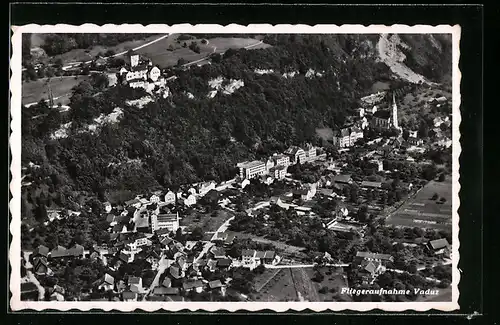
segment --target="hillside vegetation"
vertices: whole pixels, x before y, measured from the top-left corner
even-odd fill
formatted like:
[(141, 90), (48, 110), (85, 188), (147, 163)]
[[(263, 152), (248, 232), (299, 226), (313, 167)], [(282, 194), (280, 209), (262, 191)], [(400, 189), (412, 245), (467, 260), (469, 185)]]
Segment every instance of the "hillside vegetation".
[[(235, 177), (235, 162), (259, 157), (307, 142), (317, 143), (316, 129), (340, 126), (357, 105), (357, 99), (368, 93), (375, 82), (382, 81), (399, 85), (403, 81), (394, 79), (388, 67), (377, 59), (376, 44), (379, 35), (271, 35), (264, 38), (273, 47), (255, 50), (229, 49), (223, 55), (215, 54), (210, 58), (212, 64), (173, 71), (178, 78), (168, 83), (173, 95), (167, 98), (158, 98), (141, 108), (127, 105), (126, 100), (149, 96), (145, 93), (122, 86), (106, 89), (106, 84), (99, 76), (74, 88), (70, 103), (71, 109), (65, 116), (51, 110), (45, 118), (31, 119), (42, 110), (47, 112), (47, 108), (41, 105), (23, 109), (23, 167), (35, 162), (41, 168), (28, 168), (32, 185), (23, 188), (24, 218), (36, 218), (40, 206), (75, 204), (83, 194), (87, 196), (96, 195), (104, 201), (106, 194), (127, 190), (135, 193), (208, 179), (223, 180)], [(227, 80), (241, 80), (245, 85), (230, 95), (219, 93), (212, 98), (206, 96), (210, 90), (209, 81), (220, 76)], [(101, 114), (110, 114), (117, 106), (125, 113), (116, 124), (103, 124), (97, 132), (79, 132)], [(72, 121), (68, 137), (55, 140), (50, 136), (60, 125)], [(273, 69), (273, 73), (258, 75), (254, 69)], [(283, 73), (298, 71), (294, 78), (284, 78)], [(317, 71), (315, 75), (307, 77), (309, 70)]]

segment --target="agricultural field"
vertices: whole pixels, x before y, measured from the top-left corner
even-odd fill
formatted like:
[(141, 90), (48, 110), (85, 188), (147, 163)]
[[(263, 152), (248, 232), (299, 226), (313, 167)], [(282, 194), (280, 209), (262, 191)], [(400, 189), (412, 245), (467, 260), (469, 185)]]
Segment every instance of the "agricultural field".
[(65, 64), (75, 62), (85, 62), (93, 59), (100, 53), (104, 53), (108, 50), (112, 50), (116, 53), (119, 53), (133, 49), (147, 43), (155, 40), (162, 36), (161, 34), (156, 34), (141, 40), (136, 40), (124, 42), (112, 47), (96, 46), (89, 49), (75, 49), (65, 53), (58, 55), (53, 58), (61, 58)]
[[(69, 96), (73, 87), (83, 81), (88, 80), (89, 76), (64, 76), (62, 77), (55, 77), (51, 78), (50, 82), (55, 104), (61, 103), (63, 105), (69, 104)], [(47, 78), (26, 82), (22, 83), (22, 104), (25, 105), (38, 102), (42, 99), (48, 99), (48, 87)]]
[[(342, 268), (327, 267), (323, 267), (318, 270), (324, 275), (323, 281), (319, 282), (312, 281), (313, 285), (314, 285), (319, 297), (319, 301), (352, 301), (351, 296), (347, 295), (340, 295), (341, 289), (344, 287), (348, 287), (348, 283)], [(314, 271), (312, 268), (307, 270), (310, 279), (314, 277)]]
[[(182, 218), (180, 222), (181, 226), (184, 226), (193, 229), (196, 227), (200, 227), (206, 232), (215, 232), (227, 220), (233, 216), (230, 213), (224, 210), (218, 210), (215, 216), (212, 216), (212, 214), (207, 214), (193, 213)], [(213, 234), (209, 234), (207, 241), (211, 238)]]
[[(205, 58), (214, 53), (222, 53), (231, 48), (244, 48), (254, 49), (267, 47), (271, 46), (256, 39), (250, 38), (216, 38), (208, 39), (206, 44), (202, 44), (202, 39), (177, 40), (180, 34), (173, 34), (168, 37), (156, 43), (138, 50), (137, 53), (152, 60), (154, 64), (163, 67), (175, 66), (180, 58), (184, 59), (188, 63), (203, 63)], [(200, 53), (197, 53), (188, 48), (193, 41), (199, 45)], [(186, 47), (183, 47), (184, 43), (186, 43)]]
[(399, 109), (398, 112), (398, 117), (401, 123), (416, 121), (420, 116), (436, 114), (431, 111), (432, 106), (428, 105), (428, 101), (433, 98), (444, 96), (449, 99), (451, 99), (451, 92), (446, 90), (442, 87), (436, 86), (428, 87), (430, 86), (422, 87), (413, 92), (406, 93), (403, 98), (396, 98)]
[(264, 286), (255, 287), (257, 289), (261, 288), (260, 291), (252, 295), (253, 300), (258, 301), (271, 301), (275, 302), (282, 301), (299, 301), (293, 280), (292, 272), (288, 269), (278, 269), (278, 272), (273, 276), (267, 271), (277, 271), (275, 270), (267, 270), (256, 278), (257, 283), (268, 283)]
[[(396, 226), (417, 227), (440, 229), (447, 230), (451, 230), (452, 214), (452, 186), (451, 179), (447, 178), (444, 182), (439, 182), (431, 181), (406, 202), (402, 206), (386, 219), (386, 224), (391, 224)], [(437, 199), (433, 199), (433, 196), (437, 196)]]

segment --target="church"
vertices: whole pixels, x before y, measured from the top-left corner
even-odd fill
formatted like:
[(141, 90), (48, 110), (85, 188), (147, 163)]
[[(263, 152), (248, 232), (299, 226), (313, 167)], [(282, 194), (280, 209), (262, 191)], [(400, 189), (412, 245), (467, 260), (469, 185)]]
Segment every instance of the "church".
[(398, 118), (398, 110), (397, 105), (395, 100), (395, 96), (393, 93), (393, 99), (392, 110), (379, 110), (374, 113), (372, 117), (371, 123), (372, 127), (389, 129), (394, 128), (399, 129)]

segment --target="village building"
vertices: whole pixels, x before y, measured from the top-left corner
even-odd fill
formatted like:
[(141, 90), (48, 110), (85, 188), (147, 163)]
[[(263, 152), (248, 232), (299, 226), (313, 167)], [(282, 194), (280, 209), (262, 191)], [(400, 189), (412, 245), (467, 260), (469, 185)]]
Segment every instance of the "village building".
[(265, 162), (257, 160), (256, 161), (240, 163), (236, 166), (240, 168), (240, 177), (243, 179), (251, 179), (257, 176), (263, 175), (266, 174), (266, 166)]
[(433, 255), (438, 256), (450, 258), (451, 254), (450, 250), (450, 246), (446, 238), (443, 238), (435, 240), (429, 241), (426, 247)]
[(350, 127), (344, 127), (334, 132), (333, 141), (333, 145), (334, 145), (340, 148), (344, 148), (353, 146), (357, 140), (362, 139), (364, 135), (362, 130), (354, 125)]
[(131, 277), (129, 277), (128, 282), (129, 288), (130, 286), (130, 291), (137, 293), (142, 293), (143, 291), (142, 278), (133, 276)]
[(270, 168), (269, 172), (271, 176), (275, 178), (276, 179), (284, 179), (286, 175), (287, 171), (287, 169), (286, 165), (277, 165), (277, 166)]
[(296, 164), (298, 163), (302, 164), (307, 161), (306, 160), (306, 154), (304, 150), (296, 146), (293, 146), (288, 149), (284, 152), (290, 157), (290, 163), (292, 164)]
[(372, 119), (372, 126), (380, 128), (388, 129), (392, 128), (399, 129), (398, 116), (398, 109), (395, 98), (395, 96), (393, 93), (393, 99), (392, 110), (381, 110), (374, 113)]
[(38, 275), (44, 275), (48, 273), (49, 269), (47, 259), (44, 257), (35, 257), (33, 260), (33, 268), (34, 272)]
[(190, 194), (187, 198), (184, 199), (184, 205), (188, 206), (192, 206), (192, 205), (196, 204), (196, 198), (194, 194)]
[(377, 159), (373, 159), (369, 161), (369, 163), (376, 166), (378, 172), (381, 171), (383, 171), (383, 162), (380, 160)]
[(317, 148), (310, 144), (307, 144), (305, 148), (304, 147), (304, 151), (306, 154), (306, 160), (309, 161), (314, 161), (317, 157)]
[(115, 282), (115, 281), (114, 277), (113, 277), (107, 273), (106, 273), (102, 279), (101, 278), (101, 283), (99, 284), (98, 289), (106, 291), (113, 290), (114, 290)]
[(357, 252), (354, 262), (359, 265), (363, 261), (368, 261), (379, 262), (383, 264), (383, 265), (388, 263), (390, 262), (394, 262), (394, 257), (388, 254), (383, 254), (367, 252)]
[(204, 286), (202, 281), (200, 280), (191, 280), (185, 282), (182, 287), (185, 292), (195, 291), (195, 292), (199, 293), (203, 292), (203, 288)]
[(276, 154), (271, 157), (271, 158), (274, 162), (276, 167), (277, 166), (288, 166), (290, 163), (290, 156), (281, 154)]
[(152, 230), (153, 232), (157, 231), (161, 229), (168, 229), (169, 231), (176, 232), (180, 225), (180, 220), (178, 211), (174, 214), (164, 214), (152, 215), (151, 218), (151, 223)]
[(169, 190), (165, 195), (164, 200), (165, 203), (170, 204), (175, 204), (176, 200), (176, 195), (173, 191)]
[(138, 295), (137, 293), (130, 291), (123, 291), (122, 294), (122, 300), (125, 302), (132, 302), (137, 301)]
[(380, 189), (382, 187), (382, 183), (380, 182), (364, 181), (361, 183), (361, 187), (365, 189)]

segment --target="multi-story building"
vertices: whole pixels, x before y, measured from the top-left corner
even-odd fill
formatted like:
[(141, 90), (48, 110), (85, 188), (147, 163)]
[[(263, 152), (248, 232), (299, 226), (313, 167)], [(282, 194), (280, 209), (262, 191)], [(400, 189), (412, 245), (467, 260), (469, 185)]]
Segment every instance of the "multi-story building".
[(174, 232), (179, 228), (179, 216), (178, 212), (175, 214), (166, 214), (152, 215), (151, 219), (151, 223), (152, 231), (154, 232), (160, 229), (167, 229)]
[(269, 170), (271, 176), (272, 176), (276, 179), (284, 179), (287, 171), (287, 166), (282, 165), (278, 165), (276, 166), (271, 168), (270, 171)]
[(316, 159), (317, 153), (317, 148), (311, 145), (312, 144), (307, 144), (304, 150), (306, 154), (306, 160), (308, 161), (312, 161)]
[(266, 163), (262, 161), (258, 161), (246, 162), (238, 164), (238, 166), (240, 169), (240, 177), (244, 179), (249, 179), (253, 178), (257, 176), (266, 174), (267, 170), (266, 169)]
[(334, 133), (333, 140), (333, 144), (341, 148), (350, 147), (354, 145), (357, 140), (363, 138), (363, 134), (362, 130), (356, 127), (345, 127), (339, 130), (338, 130)]
[(300, 163), (304, 163), (306, 160), (306, 154), (304, 150), (296, 146), (293, 146), (288, 149), (284, 152), (290, 157), (290, 162), (293, 164)]
[(272, 160), (274, 161), (276, 166), (288, 166), (290, 163), (290, 158), (288, 155), (284, 155), (280, 154), (281, 155), (274, 155), (272, 156)]

